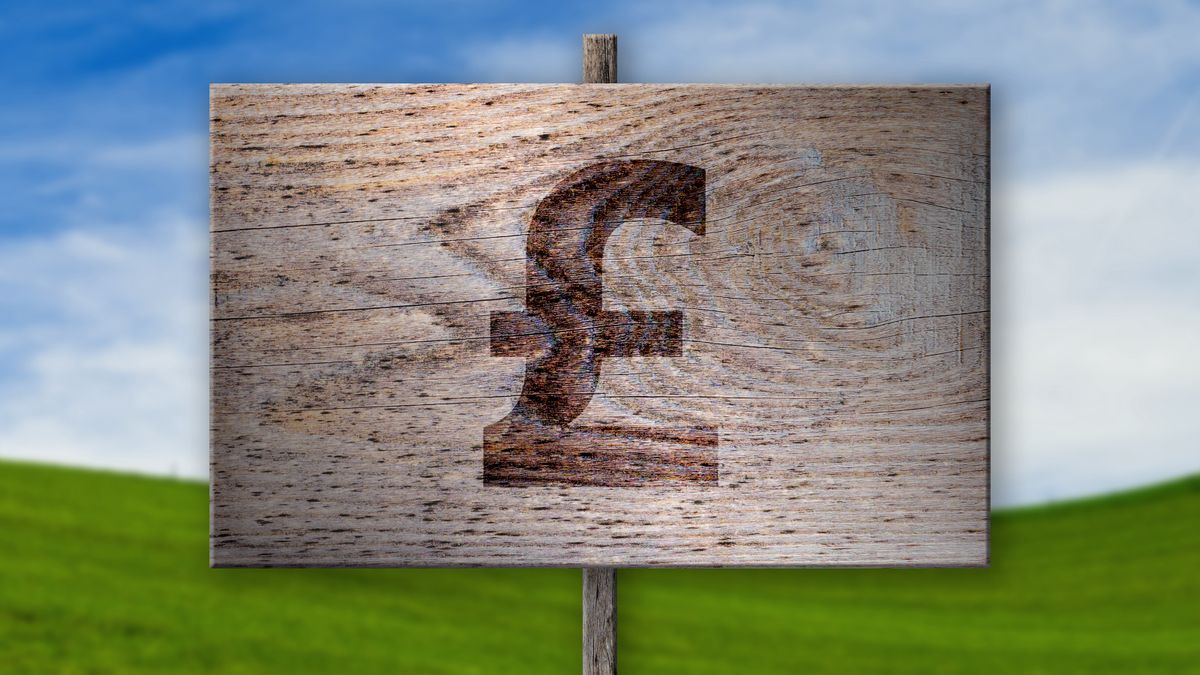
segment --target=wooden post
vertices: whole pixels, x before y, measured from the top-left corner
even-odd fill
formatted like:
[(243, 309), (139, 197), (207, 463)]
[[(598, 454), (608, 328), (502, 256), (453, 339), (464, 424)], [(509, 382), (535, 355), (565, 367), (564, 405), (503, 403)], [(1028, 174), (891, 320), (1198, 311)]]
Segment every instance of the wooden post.
[[(583, 675), (615, 675), (617, 671), (617, 594), (616, 569), (608, 567), (583, 569)], [(583, 34), (583, 83), (617, 83), (617, 38), (615, 34)]]
[(617, 658), (616, 569), (606, 568), (584, 568), (583, 574), (583, 675), (614, 675), (617, 671)]
[(617, 36), (613, 34), (583, 34), (583, 83), (588, 84), (609, 84), (618, 82), (617, 57)]

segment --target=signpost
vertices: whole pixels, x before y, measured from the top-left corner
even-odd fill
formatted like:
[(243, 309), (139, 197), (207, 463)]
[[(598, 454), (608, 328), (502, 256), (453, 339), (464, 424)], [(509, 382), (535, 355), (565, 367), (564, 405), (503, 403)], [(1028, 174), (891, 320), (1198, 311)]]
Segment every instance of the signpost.
[[(615, 675), (617, 668), (617, 587), (616, 570), (611, 567), (584, 567), (583, 572), (583, 627), (583, 675)], [(618, 80), (617, 36), (613, 34), (585, 34), (583, 38), (583, 83), (588, 84), (615, 84)], [(699, 197), (693, 195), (689, 201), (693, 206), (692, 213), (680, 215), (680, 219), (695, 232), (703, 218), (696, 207), (703, 198), (703, 185), (694, 179), (682, 181), (682, 187), (699, 189)], [(603, 295), (600, 279), (592, 279), (593, 295)], [(672, 346), (678, 347), (681, 339), (672, 340)]]
[[(553, 566), (584, 567), (585, 671), (615, 672), (615, 566), (975, 566), (987, 563), (988, 465), (988, 89), (982, 86), (510, 85), (215, 85), (212, 90), (212, 561), (215, 566)], [(615, 37), (586, 36), (583, 62), (587, 81), (616, 80)]]

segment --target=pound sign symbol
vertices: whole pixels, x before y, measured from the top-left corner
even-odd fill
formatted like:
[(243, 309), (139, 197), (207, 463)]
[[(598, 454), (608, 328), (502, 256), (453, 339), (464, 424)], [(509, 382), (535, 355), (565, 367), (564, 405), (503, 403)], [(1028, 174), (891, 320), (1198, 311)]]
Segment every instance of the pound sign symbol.
[(572, 425), (596, 392), (603, 358), (682, 355), (683, 316), (681, 311), (606, 311), (602, 310), (604, 243), (624, 220), (663, 219), (704, 235), (705, 173), (701, 168), (669, 161), (600, 161), (565, 178), (537, 205), (529, 226), (526, 250), (526, 312), (492, 312), (491, 317), (491, 355), (526, 357), (524, 382), (516, 405), (505, 418), (484, 428), (484, 483), (495, 485), (572, 485), (629, 486), (716, 482), (718, 435), (716, 427), (598, 426)]

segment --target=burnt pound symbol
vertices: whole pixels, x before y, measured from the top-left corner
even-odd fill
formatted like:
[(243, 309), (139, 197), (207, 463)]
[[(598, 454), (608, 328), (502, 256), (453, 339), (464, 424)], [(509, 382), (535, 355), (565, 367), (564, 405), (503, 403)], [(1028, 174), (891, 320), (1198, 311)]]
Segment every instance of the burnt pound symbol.
[(492, 356), (526, 357), (525, 377), (518, 401), (506, 418), (485, 427), (483, 449), (485, 485), (571, 485), (626, 486), (716, 483), (718, 434), (716, 427), (672, 427), (625, 425), (586, 426), (573, 423), (593, 397), (604, 359), (640, 356), (681, 357), (684, 318), (681, 311), (604, 311), (602, 306), (604, 249), (608, 237), (626, 220), (663, 219), (704, 235), (705, 175), (702, 168), (666, 161), (604, 161), (587, 166), (564, 179), (536, 207), (529, 226), (526, 250), (526, 312), (492, 312), (490, 342)]

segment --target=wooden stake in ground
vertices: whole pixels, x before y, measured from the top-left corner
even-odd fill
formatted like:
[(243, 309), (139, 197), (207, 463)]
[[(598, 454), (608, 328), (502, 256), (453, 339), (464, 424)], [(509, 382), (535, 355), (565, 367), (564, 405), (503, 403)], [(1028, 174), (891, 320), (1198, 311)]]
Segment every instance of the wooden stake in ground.
[[(616, 606), (617, 594), (616, 571), (614, 568), (584, 568), (583, 574), (583, 675), (614, 675), (617, 671), (617, 621)], [(609, 84), (617, 82), (617, 38), (615, 34), (584, 34), (583, 39), (583, 83), (588, 84)]]
[(616, 569), (607, 568), (584, 568), (583, 574), (583, 675), (615, 675), (617, 662)]

